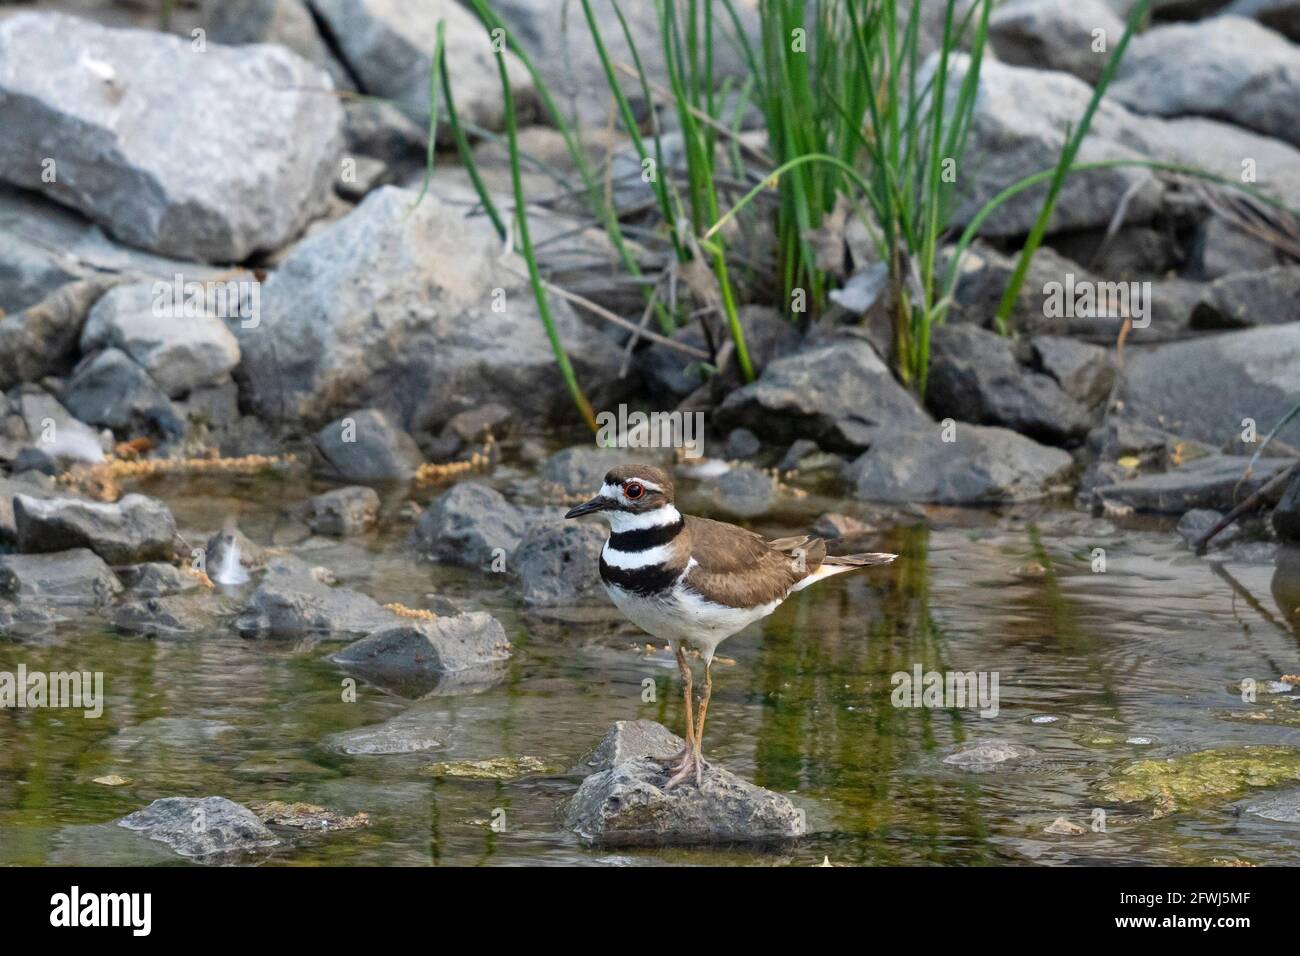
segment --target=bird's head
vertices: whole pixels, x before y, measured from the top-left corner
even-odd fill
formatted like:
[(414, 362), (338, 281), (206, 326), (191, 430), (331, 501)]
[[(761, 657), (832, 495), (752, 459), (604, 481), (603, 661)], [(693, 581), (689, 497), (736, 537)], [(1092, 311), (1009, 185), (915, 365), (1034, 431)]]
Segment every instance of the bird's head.
[(666, 472), (653, 466), (637, 464), (628, 464), (615, 467), (607, 473), (600, 491), (591, 499), (567, 512), (566, 519), (599, 512), (609, 512), (612, 525), (615, 514), (628, 515), (642, 515), (662, 509), (672, 510), (674, 518), (673, 498), (674, 492), (671, 479)]

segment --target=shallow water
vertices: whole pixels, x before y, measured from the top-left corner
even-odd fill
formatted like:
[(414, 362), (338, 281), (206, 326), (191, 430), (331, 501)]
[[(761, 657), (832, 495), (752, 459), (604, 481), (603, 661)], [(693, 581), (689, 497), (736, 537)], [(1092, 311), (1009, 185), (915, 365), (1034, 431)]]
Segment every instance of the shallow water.
[[(184, 863), (163, 846), (111, 824), (158, 797), (223, 795), (241, 803), (288, 799), (372, 816), (367, 829), (316, 835), (277, 830), (285, 844), (250, 861), (280, 864), (815, 864), (1202, 864), (1235, 859), (1261, 864), (1300, 864), (1300, 827), (1241, 814), (1239, 800), (1152, 819), (1151, 807), (1100, 802), (1096, 785), (1131, 760), (1249, 744), (1300, 745), (1300, 703), (1283, 694), (1243, 703), (1236, 684), (1299, 672), (1300, 559), (1213, 561), (1193, 556), (1167, 527), (1122, 527), (1055, 505), (1001, 512), (932, 509), (884, 531), (878, 545), (902, 554), (895, 566), (831, 579), (796, 595), (765, 621), (722, 645), (707, 733), (708, 756), (749, 780), (784, 793), (807, 812), (809, 836), (787, 848), (617, 851), (584, 848), (562, 825), (562, 807), (582, 778), (572, 769), (616, 719), (653, 718), (681, 733), (680, 690), (671, 657), (614, 617), (574, 624), (522, 614), (505, 578), (416, 562), (406, 545), (400, 498), (388, 501), (381, 531), (342, 542), (309, 537), (294, 508), (316, 489), (296, 480), (227, 479), (141, 485), (169, 502), (185, 535), (197, 545), (232, 513), (254, 541), (277, 544), (335, 572), (342, 585), (418, 608), (433, 594), (498, 614), (515, 647), (503, 681), (479, 693), (406, 700), (361, 684), (355, 703), (343, 701), (343, 673), (327, 659), (341, 642), (243, 640), (224, 628), (199, 636), (152, 640), (86, 627), (0, 643), (0, 670), (104, 670), (107, 701), (101, 720), (66, 711), (32, 710), (0, 712), (0, 864)], [(1000, 712), (894, 707), (891, 674), (921, 669), (997, 672)], [(397, 717), (426, 729), (445, 745), (419, 753), (378, 756), (344, 754), (326, 738)], [(506, 781), (435, 778), (429, 764), (501, 757), (537, 757), (553, 769)], [(943, 763), (958, 746), (993, 738), (1031, 746), (1038, 756), (981, 774)], [(753, 525), (770, 534), (800, 531), (823, 510), (854, 510), (816, 494), (787, 500), (780, 517)], [(1106, 831), (1061, 836), (1043, 832), (1059, 815), (1088, 828), (1098, 807), (1106, 812)], [(1091, 554), (1105, 548), (1106, 572), (1092, 572)], [(129, 780), (118, 788), (91, 782), (110, 773)], [(646, 677), (655, 680), (657, 700), (641, 700)]]

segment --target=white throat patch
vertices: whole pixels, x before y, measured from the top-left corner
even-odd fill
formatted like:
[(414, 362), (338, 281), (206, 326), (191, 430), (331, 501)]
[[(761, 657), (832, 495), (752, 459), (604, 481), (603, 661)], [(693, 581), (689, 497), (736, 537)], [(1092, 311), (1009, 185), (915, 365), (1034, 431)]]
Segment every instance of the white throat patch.
[(639, 514), (619, 511), (608, 511), (603, 513), (609, 520), (611, 531), (615, 533), (644, 530), (674, 524), (682, 518), (673, 504), (666, 504), (656, 508)]

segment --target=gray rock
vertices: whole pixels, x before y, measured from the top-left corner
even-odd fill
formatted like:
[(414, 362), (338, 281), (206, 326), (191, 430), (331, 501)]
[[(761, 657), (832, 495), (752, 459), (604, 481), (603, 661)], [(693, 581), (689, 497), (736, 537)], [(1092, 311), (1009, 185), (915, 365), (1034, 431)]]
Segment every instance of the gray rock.
[(340, 753), (364, 756), (389, 756), (419, 753), (445, 746), (447, 731), (444, 721), (422, 712), (408, 712), (376, 725), (367, 726), (332, 735), (325, 740), (325, 746)]
[(186, 429), (168, 397), (142, 367), (118, 349), (110, 348), (87, 357), (74, 371), (60, 397), (66, 408), (81, 421), (131, 436), (148, 436), (170, 440), (182, 437)]
[[(1241, 433), (1245, 417), (1255, 420), (1260, 436), (1265, 434), (1291, 409), (1300, 390), (1300, 321), (1287, 324), (1227, 333), (1186, 342), (1167, 344), (1152, 350), (1128, 352), (1115, 398), (1122, 406), (1109, 414), (1111, 419), (1147, 426), (1218, 448)], [(1300, 446), (1300, 422), (1294, 422), (1277, 436), (1292, 446)]]
[(121, 632), (154, 638), (164, 638), (173, 636), (218, 631), (222, 618), (233, 615), (238, 609), (238, 604), (231, 599), (211, 592), (133, 598), (108, 609), (105, 616)]
[(308, 524), (315, 533), (344, 536), (362, 533), (375, 525), (380, 504), (379, 496), (373, 489), (359, 486), (350, 486), (329, 491), (313, 497), (308, 504)]
[(280, 842), (251, 810), (224, 797), (189, 798), (185, 797), (170, 797), (155, 800), (148, 806), (117, 821), (118, 826), (143, 833), (151, 839), (165, 844), (182, 857), (218, 861), (225, 857), (244, 855), (277, 846)]
[[(1221, 512), (1211, 509), (1192, 509), (1183, 514), (1179, 520), (1175, 530), (1189, 546), (1195, 547), (1203, 536), (1224, 516)], [(1241, 535), (1242, 531), (1240, 524), (1231, 524), (1218, 533), (1210, 544), (1215, 547), (1221, 547), (1230, 543)]]
[[(267, 550), (254, 542), (236, 528), (223, 530), (209, 537), (205, 544), (202, 555), (204, 569), (216, 583), (234, 583), (217, 580), (221, 577), (220, 569), (230, 564), (243, 570), (244, 577), (248, 572), (264, 568), (268, 558)], [(234, 549), (235, 557), (228, 562), (228, 555)], [(234, 571), (235, 576), (240, 576), (238, 571)]]
[(373, 482), (410, 481), (424, 459), (415, 441), (383, 412), (375, 409), (364, 409), (349, 414), (321, 429), (316, 436), (316, 444), (333, 475), (348, 481), (369, 481)]
[(731, 393), (716, 412), (715, 423), (718, 428), (747, 427), (771, 442), (787, 442), (807, 437), (829, 451), (858, 451), (870, 446), (883, 428), (894, 426), (921, 426), (929, 420), (912, 395), (899, 385), (871, 345), (860, 337), (842, 337), (772, 361), (757, 381)]
[(28, 472), (10, 479), (0, 477), (0, 545), (13, 545), (17, 543), (17, 531), (12, 500), (19, 493), (35, 498), (46, 498), (56, 493), (54, 482), (46, 476), (33, 472)]
[[(136, 283), (119, 286), (101, 297), (90, 312), (80, 339), (82, 353), (109, 347), (120, 349), (142, 366), (169, 397), (181, 397), (196, 388), (224, 381), (241, 360), (238, 342), (222, 321), (205, 308), (200, 314), (177, 314), (185, 309), (185, 303), (173, 303), (172, 283)], [(199, 304), (195, 303), (191, 312), (198, 312)]]
[(268, 561), (264, 575), (236, 620), (236, 629), (244, 636), (267, 637), (297, 637), (314, 635), (326, 639), (345, 639), (350, 636), (369, 633), (398, 622), (399, 618), (366, 595), (343, 588), (334, 588), (321, 583), (302, 562), (295, 559), (273, 558)]
[(535, 524), (527, 533), (514, 554), (513, 566), (520, 579), (523, 603), (531, 607), (553, 607), (592, 604), (607, 607), (608, 601), (600, 581), (598, 568), (599, 556), (607, 535), (603, 526), (573, 522)]
[(746, 428), (735, 428), (728, 434), (725, 449), (727, 460), (741, 460), (751, 458), (757, 455), (761, 449), (761, 442), (753, 432)]
[(419, 127), (390, 103), (378, 99), (356, 98), (344, 103), (345, 117), (344, 133), (347, 154), (376, 158), (390, 167), (408, 163), (424, 162), (427, 147), (426, 138), (427, 125), (423, 128)]
[(240, 416), (238, 401), (238, 389), (233, 380), (227, 378), (219, 383), (194, 389), (185, 399), (175, 402), (173, 407), (183, 420), (193, 425), (224, 432), (238, 423)]
[(102, 559), (87, 549), (76, 549), (49, 554), (0, 555), (0, 594), (11, 596), (20, 601), (38, 601), (45, 604), (94, 606), (106, 603), (122, 589), (119, 581)]
[(926, 395), (928, 407), (936, 418), (1007, 427), (1035, 439), (1053, 444), (1073, 444), (1081, 440), (1089, 427), (1088, 411), (1066, 394), (1052, 377), (1022, 368), (1017, 362), (1009, 339), (970, 324), (942, 325), (932, 331), (931, 364)]
[(542, 480), (559, 488), (567, 496), (591, 496), (599, 490), (606, 474), (609, 470), (634, 458), (642, 457), (643, 449), (626, 449), (596, 447), (588, 445), (580, 445), (567, 448), (553, 454), (543, 463), (538, 473)]
[(617, 721), (593, 751), (584, 758), (581, 764), (583, 771), (594, 773), (605, 771), (632, 760), (647, 758), (662, 762), (672, 760), (680, 755), (685, 747), (685, 741), (655, 721), (639, 719), (628, 721)]
[(488, 567), (497, 555), (511, 556), (521, 542), (530, 522), (527, 511), (509, 502), (496, 490), (476, 482), (460, 482), (445, 492), (425, 510), (412, 534), (412, 540), (422, 554), (434, 560), (483, 569)]
[(65, 616), (48, 607), (29, 604), (16, 605), (0, 602), (0, 636), (16, 638), (20, 639), (48, 633), (57, 625), (66, 620)]
[(74, 498), (50, 498), (44, 500), (18, 493), (13, 500), (18, 549), (28, 553), (47, 553), (83, 548), (89, 549), (111, 564), (127, 564), (171, 558), (175, 549), (176, 523), (164, 502), (138, 494), (129, 494), (114, 503), (88, 501)]
[(1006, 429), (967, 424), (955, 425), (955, 442), (943, 442), (938, 424), (919, 429), (890, 430), (878, 437), (869, 450), (850, 465), (849, 474), (858, 499), (871, 501), (961, 504), (975, 504), (1033, 499), (1064, 478), (1073, 463), (1068, 452), (1044, 446)]
[(1300, 790), (1291, 790), (1249, 805), (1245, 807), (1246, 812), (1268, 820), (1285, 823), (1300, 823)]
[(173, 565), (161, 562), (151, 562), (138, 565), (125, 567), (118, 570), (118, 575), (123, 584), (134, 594), (143, 597), (156, 597), (167, 596), (193, 590), (199, 587), (199, 581), (194, 575), (186, 573)]
[[(1300, 97), (1300, 52), (1283, 37), (1256, 22), (1241, 17), (1221, 16), (1194, 23), (1179, 23), (1156, 27), (1133, 38), (1107, 94), (1136, 112), (1169, 117), (1194, 114), (1228, 121), (1300, 145), (1294, 105)], [(1214, 63), (1214, 70), (1202, 69), (1204, 63)]]
[(1247, 17), (1253, 17), (1264, 25), (1284, 35), (1294, 42), (1300, 42), (1300, 0), (1235, 0), (1223, 12), (1227, 15)]
[(35, 381), (71, 366), (75, 357), (78, 334), (88, 312), (99, 298), (119, 280), (111, 277), (97, 277), (61, 283), (40, 300), (12, 315), (6, 315), (0, 306), (0, 389), (7, 389), (18, 383)]
[(1300, 473), (1292, 477), (1272, 515), (1273, 528), (1281, 539), (1293, 542), (1300, 542)]
[[(496, 131), (504, 127), (504, 109), (497, 65), (486, 29), (471, 12), (451, 0), (309, 0), (348, 65), (365, 91), (394, 101), (409, 118), (427, 129), (430, 114), (429, 83), (438, 22), (446, 23), (445, 56), (461, 121)], [(527, 106), (535, 94), (529, 75), (513, 55), (507, 55), (507, 70), (513, 95)], [(447, 116), (440, 103), (440, 116)]]
[(567, 823), (585, 844), (607, 846), (645, 846), (744, 843), (777, 843), (797, 839), (806, 832), (803, 817), (786, 796), (755, 786), (717, 766), (706, 766), (701, 787), (689, 782), (669, 792), (662, 789), (671, 772), (660, 760), (637, 757), (585, 778), (567, 809)]
[(708, 485), (708, 490), (717, 507), (729, 515), (744, 518), (756, 517), (770, 511), (777, 501), (777, 487), (774, 476), (751, 466), (741, 466), (730, 469)]
[(1191, 314), (1191, 325), (1198, 329), (1230, 329), (1290, 323), (1300, 319), (1300, 265), (1278, 265), (1261, 271), (1237, 272), (1221, 277), (1210, 284), (1204, 297)]
[(994, 740), (985, 740), (962, 748), (944, 758), (942, 763), (972, 772), (990, 772), (998, 769), (1004, 764), (1022, 761), (1037, 756), (1037, 752), (1032, 748), (1006, 741)]
[(501, 677), (500, 665), (509, 659), (511, 648), (501, 624), (487, 612), (471, 612), (427, 620), (408, 620), (380, 629), (335, 654), (331, 659), (350, 673), (403, 696), (423, 696), (450, 678), (461, 690), (470, 685), (485, 686)]
[[(1070, 73), (1091, 84), (1096, 83), (1110, 55), (1110, 51), (1124, 32), (1124, 22), (1101, 0), (1013, 0), (998, 6), (990, 16), (989, 39), (999, 59), (1010, 64), (1060, 70)], [(1093, 30), (1105, 30), (1106, 47), (1102, 52), (1093, 52)]]
[(53, 460), (97, 463), (105, 459), (100, 435), (96, 431), (74, 417), (53, 397), (37, 386), (27, 385), (10, 394), (10, 400), (15, 404), (35, 447)]
[[(551, 348), (526, 280), (522, 259), (500, 260), (500, 241), (484, 217), (467, 217), (430, 195), (412, 212), (415, 193), (386, 186), (370, 194), (353, 212), (300, 243), (263, 285), (260, 328), (234, 328), (243, 356), (239, 374), (246, 406), (265, 419), (320, 425), (360, 406), (382, 409), (411, 434), (435, 432), (456, 413), (493, 401), (509, 408), (524, 423), (540, 423), (559, 413), (572, 418), (572, 402), (555, 367)], [(627, 384), (615, 380), (621, 357), (614, 343), (581, 323), (564, 302), (551, 300), (558, 333), (593, 404), (599, 408)], [(493, 311), (494, 290), (500, 289), (510, 308)]]
[[(189, 41), (149, 31), (113, 30), (73, 17), (33, 11), (0, 20), (0, 125), (13, 133), (0, 142), (0, 176), (16, 185), (39, 191), (83, 212), (128, 244), (174, 256), (229, 262), (286, 244), (325, 206), (341, 141), (341, 111), (333, 97), (319, 91), (333, 87), (325, 73), (283, 48), (266, 45), (234, 49), (211, 44), (202, 56), (194, 55)], [(44, 158), (54, 158), (58, 176), (50, 183), (42, 178)]]
[(303, 0), (222, 0), (215, 4), (207, 25), (209, 41), (229, 45), (264, 43), (279, 44), (327, 71), (337, 89), (353, 89), (353, 84), (347, 70), (333, 54), (318, 32), (312, 14)]
[(1199, 223), (1192, 242), (1190, 269), (1198, 278), (1214, 279), (1237, 272), (1258, 272), (1280, 264), (1279, 252), (1274, 245), (1261, 238), (1240, 229), (1223, 216), (1211, 214)]
[(1116, 373), (1115, 365), (1110, 353), (1102, 347), (1059, 336), (1037, 336), (1030, 343), (1038, 366), (1058, 383), (1067, 395), (1088, 407), (1094, 407), (1106, 399), (1113, 385)]
[(1105, 506), (1127, 506), (1141, 512), (1180, 514), (1193, 509), (1212, 509), (1226, 512), (1292, 463), (1288, 460), (1262, 458), (1256, 463), (1251, 477), (1243, 479), (1249, 460), (1247, 456), (1210, 455), (1195, 459), (1182, 466), (1163, 473), (1142, 474), (1129, 480), (1094, 488), (1093, 495), (1096, 503)]

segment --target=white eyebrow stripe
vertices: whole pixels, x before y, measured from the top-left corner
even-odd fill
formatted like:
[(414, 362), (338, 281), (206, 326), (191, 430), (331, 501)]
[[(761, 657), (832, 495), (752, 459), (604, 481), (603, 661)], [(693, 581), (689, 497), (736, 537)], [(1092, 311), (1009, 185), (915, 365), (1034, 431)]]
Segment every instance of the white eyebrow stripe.
[(663, 545), (630, 552), (621, 551), (613, 548), (607, 542), (602, 551), (602, 555), (607, 565), (623, 570), (633, 570), (666, 563), (673, 555), (673, 545)]
[(634, 513), (619, 511), (609, 511), (604, 513), (608, 518), (611, 530), (616, 533), (643, 530), (674, 524), (681, 520), (681, 516), (673, 504), (667, 504), (641, 513)]

